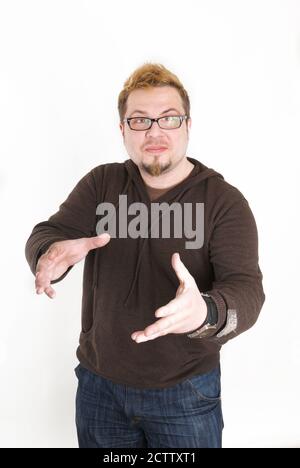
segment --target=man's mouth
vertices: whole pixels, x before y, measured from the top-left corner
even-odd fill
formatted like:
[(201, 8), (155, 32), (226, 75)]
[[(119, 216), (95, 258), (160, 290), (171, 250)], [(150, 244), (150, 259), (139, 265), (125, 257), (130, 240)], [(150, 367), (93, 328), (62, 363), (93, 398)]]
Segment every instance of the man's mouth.
[(167, 147), (163, 146), (149, 146), (145, 148), (145, 152), (146, 151), (150, 153), (160, 153), (167, 150)]

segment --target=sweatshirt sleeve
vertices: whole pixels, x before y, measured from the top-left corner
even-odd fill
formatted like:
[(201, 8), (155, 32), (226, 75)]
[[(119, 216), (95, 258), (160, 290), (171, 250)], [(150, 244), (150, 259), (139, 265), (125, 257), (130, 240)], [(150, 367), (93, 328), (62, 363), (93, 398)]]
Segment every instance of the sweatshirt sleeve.
[[(34, 227), (32, 232), (26, 243), (25, 251), (25, 255), (31, 270), (35, 276), (36, 267), (38, 259), (49, 247), (53, 243), (58, 241), (88, 237), (95, 235), (96, 215), (96, 185), (92, 170), (80, 180), (64, 202), (60, 205), (59, 210), (46, 221), (41, 222)], [(60, 278), (53, 281), (51, 283), (57, 282), (64, 278), (72, 267), (70, 267)]]
[(223, 344), (247, 330), (255, 324), (265, 299), (262, 283), (262, 275), (258, 262), (258, 235), (254, 217), (246, 199), (242, 197), (230, 204), (224, 202), (218, 211), (210, 238), (209, 247), (210, 260), (214, 271), (214, 279), (211, 290), (206, 292), (211, 295), (217, 307), (218, 315), (217, 331), (213, 336), (205, 339)]

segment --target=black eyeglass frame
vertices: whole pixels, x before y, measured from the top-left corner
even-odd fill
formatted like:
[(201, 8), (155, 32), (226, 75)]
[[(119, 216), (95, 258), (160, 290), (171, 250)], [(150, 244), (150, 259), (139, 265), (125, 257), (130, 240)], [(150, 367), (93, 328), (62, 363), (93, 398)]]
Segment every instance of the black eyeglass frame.
[[(188, 120), (190, 118), (186, 115), (167, 115), (158, 118), (142, 117), (135, 117), (127, 118), (123, 119), (123, 122), (127, 122), (128, 125), (131, 130), (136, 131), (145, 131), (150, 130), (154, 122), (157, 122), (159, 127), (164, 130), (174, 130), (180, 128), (184, 120)], [(179, 117), (180, 119), (180, 125), (177, 127), (171, 128), (165, 128), (161, 127), (159, 122), (162, 118), (163, 119), (167, 117)], [(142, 118), (146, 119), (150, 121), (150, 125), (148, 128), (144, 129), (136, 129), (131, 127), (130, 122), (132, 119)]]

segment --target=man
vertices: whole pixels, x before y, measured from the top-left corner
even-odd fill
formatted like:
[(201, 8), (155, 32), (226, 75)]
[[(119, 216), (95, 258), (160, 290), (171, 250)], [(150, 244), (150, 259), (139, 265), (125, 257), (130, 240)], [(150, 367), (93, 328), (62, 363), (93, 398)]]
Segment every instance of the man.
[(76, 399), (76, 423), (80, 447), (221, 447), (223, 423), (221, 407), (219, 353), (221, 345), (248, 329), (255, 323), (264, 301), (261, 272), (258, 263), (258, 244), (255, 220), (244, 196), (218, 173), (186, 154), (191, 124), (189, 96), (178, 78), (161, 64), (144, 64), (130, 76), (119, 96), (120, 127), (129, 159), (123, 163), (101, 164), (83, 177), (57, 212), (46, 221), (35, 226), (26, 246), (27, 259), (35, 276), (36, 292), (53, 298), (55, 293), (52, 285), (63, 278), (74, 264), (85, 258), (82, 307), (82, 328), (77, 355), (80, 362), (75, 371), (79, 381)]

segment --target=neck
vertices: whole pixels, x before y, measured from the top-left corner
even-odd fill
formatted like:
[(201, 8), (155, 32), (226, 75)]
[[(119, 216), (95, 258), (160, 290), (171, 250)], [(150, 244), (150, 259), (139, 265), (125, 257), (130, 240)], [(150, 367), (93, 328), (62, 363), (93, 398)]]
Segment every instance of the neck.
[(144, 169), (139, 168), (140, 173), (145, 184), (153, 188), (162, 188), (160, 189), (168, 188), (174, 186), (178, 184), (188, 176), (194, 168), (194, 164), (189, 161), (185, 156), (175, 167), (172, 167), (167, 171), (163, 173), (158, 176), (152, 176), (143, 170)]

